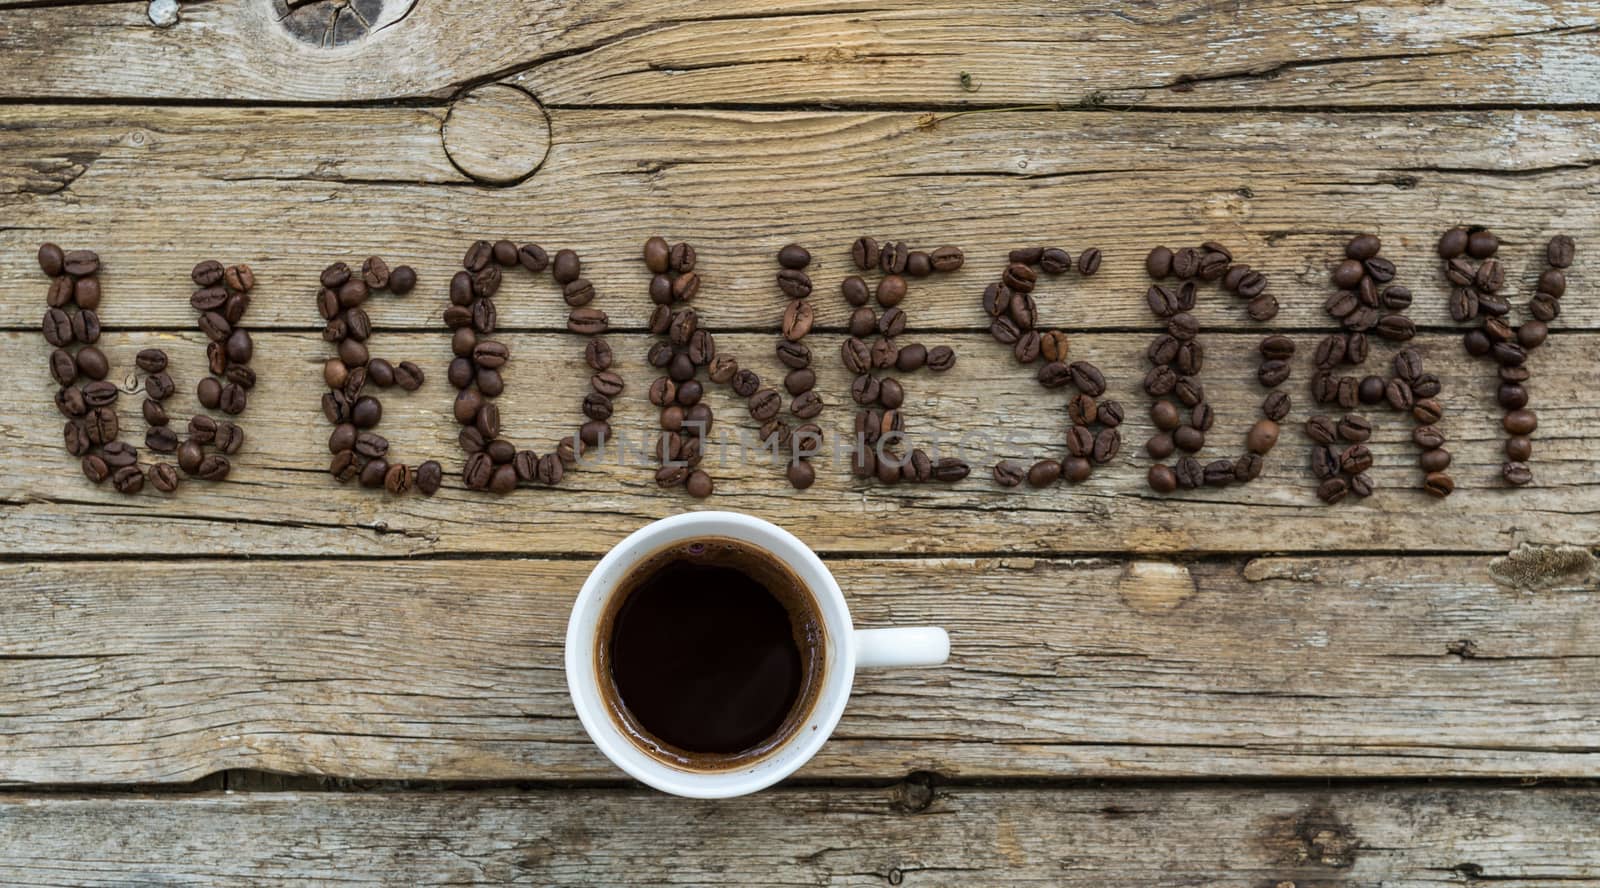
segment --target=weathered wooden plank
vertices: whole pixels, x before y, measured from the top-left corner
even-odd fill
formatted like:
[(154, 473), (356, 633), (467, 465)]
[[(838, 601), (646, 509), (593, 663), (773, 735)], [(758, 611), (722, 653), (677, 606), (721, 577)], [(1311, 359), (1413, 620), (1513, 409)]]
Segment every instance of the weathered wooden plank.
[(956, 2), (805, 2), (758, 10), (726, 0), (671, 5), (647, 0), (601, 4), (390, 1), (356, 42), (325, 49), (291, 34), (274, 4), (231, 1), (183, 5), (180, 23), (165, 29), (152, 26), (144, 2), (0, 10), (0, 82), (5, 96), (330, 101), (450, 96), (462, 86), (503, 75), (559, 104), (891, 104), (921, 107), (1051, 102), (1172, 107), (1315, 105), (1555, 104), (1592, 102), (1600, 72), (1595, 31), (1600, 12), (1587, 0), (1493, 5), (1277, 3), (1260, 0), (1218, 6), (1201, 0), (1109, 8), (1086, 2), (1000, 2), (977, 10)]
[[(46, 284), (30, 257), (43, 239), (99, 249), (106, 263), (104, 321), (114, 326), (190, 326), (187, 270), (202, 256), (252, 262), (261, 283), (251, 317), (255, 324), (308, 328), (316, 320), (309, 294), (324, 263), (376, 252), (417, 266), (424, 277), (416, 295), (387, 323), (435, 330), (446, 284), (470, 241), (480, 237), (531, 239), (578, 249), (613, 318), (640, 328), (648, 311), (639, 246), (652, 233), (690, 240), (701, 249), (702, 305), (724, 325), (774, 329), (782, 306), (772, 281), (776, 248), (797, 239), (813, 249), (820, 324), (840, 328), (848, 315), (838, 284), (849, 273), (848, 244), (863, 233), (966, 248), (969, 264), (957, 274), (913, 285), (916, 320), (940, 328), (980, 329), (979, 293), (999, 273), (1011, 248), (1044, 241), (1077, 250), (1099, 245), (1107, 258), (1097, 278), (1052, 281), (1040, 291), (1048, 318), (1073, 328), (1149, 327), (1143, 257), (1155, 243), (1189, 244), (1216, 237), (1270, 277), (1284, 307), (1276, 327), (1326, 328), (1327, 269), (1352, 233), (1374, 228), (1419, 298), (1411, 314), (1420, 324), (1447, 325), (1446, 289), (1433, 248), (1440, 232), (1461, 220), (1491, 223), (1504, 240), (1513, 301), (1524, 301), (1537, 277), (1543, 243), (1563, 231), (1581, 244), (1562, 326), (1600, 329), (1600, 302), (1585, 297), (1600, 274), (1600, 122), (1587, 113), (1305, 114), (1142, 114), (982, 113), (947, 119), (926, 130), (915, 114), (554, 111), (550, 156), (533, 178), (511, 189), (466, 188), (439, 144), (439, 110), (120, 109), (0, 106), (0, 256), (0, 326), (36, 325)], [(540, 298), (527, 322), (560, 329), (565, 309), (557, 299)], [(1219, 296), (1200, 311), (1206, 323), (1239, 320), (1237, 309)], [(517, 274), (510, 292), (530, 292)]]
[[(1533, 595), (1497, 584), (1482, 557), (1266, 559), (1196, 563), (987, 559), (829, 560), (862, 625), (935, 624), (951, 631), (953, 655), (946, 668), (862, 674), (838, 734), (803, 774), (812, 777), (883, 777), (924, 770), (963, 776), (1593, 776), (1600, 771), (1600, 673), (1594, 559), (1580, 556), (1541, 565), (1548, 587)], [(0, 783), (182, 782), (226, 768), (375, 779), (610, 779), (620, 776), (588, 743), (572, 712), (560, 664), (567, 607), (591, 564), (585, 560), (471, 560), (437, 561), (17, 562), (0, 568), (8, 616), (0, 625)]]
[(306, 879), (354, 884), (576, 884), (951, 885), (1228, 886), (1317, 885), (1451, 886), (1479, 881), (1592, 885), (1600, 881), (1600, 863), (1589, 826), (1600, 811), (1600, 796), (1585, 788), (1354, 787), (1333, 789), (1196, 787), (995, 790), (907, 785), (883, 789), (792, 789), (729, 802), (688, 802), (632, 790), (446, 792), (425, 794), (261, 793), (192, 796), (0, 797), (0, 878), (20, 884), (122, 885), (131, 880), (176, 884), (271, 885)]
[[(1600, 404), (1590, 367), (1600, 341), (1594, 334), (1558, 334), (1533, 358), (1537, 485), (1510, 491), (1500, 478), (1503, 433), (1492, 367), (1466, 357), (1454, 336), (1429, 334), (1416, 342), (1442, 380), (1458, 493), (1441, 502), (1422, 493), (1409, 420), (1384, 408), (1373, 410), (1378, 495), (1332, 509), (1316, 500), (1302, 423), (1313, 412), (1307, 387), (1314, 336), (1301, 336), (1294, 377), (1285, 387), (1299, 404), (1262, 478), (1248, 486), (1158, 498), (1145, 486), (1148, 399), (1141, 390), (1147, 334), (1100, 333), (1075, 336), (1072, 356), (1100, 365), (1127, 413), (1122, 454), (1082, 486), (1005, 491), (988, 477), (999, 458), (1032, 460), (1064, 454), (1068, 389), (1047, 391), (986, 334), (916, 334), (906, 337), (955, 346), (959, 364), (943, 377), (925, 371), (906, 377), (908, 430), (924, 446), (964, 447), (977, 471), (961, 484), (884, 486), (851, 477), (846, 450), (824, 452), (814, 488), (796, 493), (754, 438), (759, 427), (732, 393), (717, 386), (709, 398), (719, 417), (711, 470), (720, 492), (705, 504), (654, 486), (654, 462), (638, 455), (658, 416), (648, 399), (647, 334), (610, 336), (628, 388), (618, 400), (613, 428), (628, 439), (627, 462), (618, 450), (570, 475), (559, 490), (525, 488), (503, 499), (463, 489), (456, 475), (462, 462), (448, 381), (449, 338), (441, 334), (379, 333), (371, 341), (374, 355), (416, 360), (431, 377), (419, 393), (383, 392), (386, 415), (378, 430), (392, 440), (394, 461), (441, 460), (450, 477), (434, 499), (339, 486), (326, 474), (328, 425), (320, 411), (321, 365), (332, 349), (312, 333), (259, 333), (254, 364), (261, 381), (242, 420), (248, 440), (227, 483), (189, 483), (177, 494), (128, 497), (89, 483), (63, 449), (44, 339), (36, 333), (0, 333), (0, 379), (13, 379), (10, 412), (0, 420), (0, 547), (14, 555), (73, 553), (92, 538), (95, 553), (408, 555), (460, 552), (598, 553), (648, 520), (693, 507), (733, 508), (803, 529), (810, 544), (829, 552), (1020, 553), (1342, 551), (1506, 551), (1523, 542), (1600, 546), (1600, 509), (1592, 446)], [(543, 453), (577, 426), (588, 379), (580, 338), (569, 334), (506, 333), (514, 356), (499, 403), (509, 439)], [(1256, 335), (1207, 335), (1208, 362), (1202, 377), (1218, 417), (1206, 458), (1236, 457), (1264, 392), (1254, 378)], [(107, 333), (100, 342), (127, 391), (120, 411), (128, 439), (142, 446), (144, 433), (133, 355), (154, 345), (169, 351), (180, 392), (168, 405), (181, 424), (198, 406), (192, 391), (204, 362), (201, 334)], [(854, 444), (850, 378), (838, 359), (840, 336), (812, 334), (825, 432), (841, 449)], [(781, 377), (772, 334), (719, 336), (719, 347), (776, 384)], [(543, 294), (502, 298), (502, 322), (521, 324), (528, 300), (560, 301)], [(369, 302), (379, 325), (417, 301)], [(1380, 345), (1367, 365), (1386, 374), (1392, 348)]]

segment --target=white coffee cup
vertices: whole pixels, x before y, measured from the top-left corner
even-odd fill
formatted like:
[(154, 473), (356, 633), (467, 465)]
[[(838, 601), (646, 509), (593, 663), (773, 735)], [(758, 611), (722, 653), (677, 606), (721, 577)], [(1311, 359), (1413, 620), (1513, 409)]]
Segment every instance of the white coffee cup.
[[(579, 718), (596, 746), (615, 764), (635, 779), (665, 792), (693, 798), (725, 798), (756, 792), (790, 775), (811, 759), (831, 735), (846, 705), (857, 667), (930, 666), (946, 662), (950, 641), (944, 629), (928, 627), (855, 630), (843, 594), (820, 558), (794, 535), (765, 520), (724, 510), (678, 514), (643, 527), (614, 547), (591, 572), (574, 603), (566, 637), (565, 666), (571, 696)], [(728, 769), (700, 771), (676, 767), (648, 754), (631, 740), (613, 716), (604, 697), (597, 662), (600, 625), (619, 586), (635, 566), (666, 547), (692, 539), (709, 537), (734, 539), (759, 548), (783, 563), (809, 589), (824, 623), (824, 666), (821, 686), (805, 722), (787, 740), (763, 756)]]

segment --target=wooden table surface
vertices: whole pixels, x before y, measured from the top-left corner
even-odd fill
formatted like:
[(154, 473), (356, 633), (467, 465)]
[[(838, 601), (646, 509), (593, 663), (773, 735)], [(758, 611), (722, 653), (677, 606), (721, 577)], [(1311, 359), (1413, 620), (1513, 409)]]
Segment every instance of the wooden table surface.
[[(789, 4), (403, 0), (0, 0), (0, 726), (0, 883), (32, 885), (516, 882), (921, 885), (1600, 885), (1600, 627), (1594, 551), (1600, 544), (1600, 299), (1600, 2), (1168, 2), (801, 0)], [(599, 291), (627, 388), (613, 425), (636, 436), (651, 427), (643, 238), (658, 233), (698, 245), (704, 288), (697, 304), (723, 349), (773, 379), (779, 313), (773, 252), (791, 240), (812, 248), (825, 426), (849, 427), (849, 377), (839, 363), (849, 242), (862, 233), (967, 251), (961, 272), (914, 283), (906, 305), (916, 338), (957, 348), (953, 373), (907, 377), (910, 422), (951, 438), (1007, 430), (1017, 443), (978, 445), (975, 475), (960, 484), (880, 487), (823, 458), (815, 487), (793, 492), (776, 467), (723, 467), (709, 503), (656, 489), (648, 466), (586, 465), (557, 490), (526, 488), (499, 499), (461, 487), (441, 312), (447, 280), (472, 239), (506, 237), (577, 249)], [(784, 524), (825, 555), (861, 624), (942, 624), (954, 642), (947, 668), (863, 674), (833, 741), (790, 784), (738, 802), (688, 803), (631, 786), (586, 740), (567, 697), (560, 652), (568, 604), (600, 553), (647, 520), (705, 506), (743, 510)], [(63, 450), (39, 324), (46, 284), (32, 256), (41, 240), (102, 254), (104, 349), (131, 393), (134, 352), (157, 345), (173, 355), (180, 417), (191, 413), (204, 344), (187, 299), (189, 267), (204, 257), (254, 266), (257, 386), (232, 478), (130, 497), (90, 484)], [(1268, 275), (1283, 312), (1263, 326), (1217, 295), (1200, 306), (1219, 441), (1242, 436), (1261, 396), (1249, 354), (1268, 329), (1299, 343), (1284, 439), (1256, 484), (1163, 497), (1145, 489), (1144, 252), (1213, 238)], [(1306, 458), (1311, 346), (1327, 331), (1328, 268), (1349, 236), (1372, 230), (1416, 294), (1417, 345), (1442, 381), (1458, 492), (1441, 502), (1420, 493), (1408, 422), (1376, 410), (1376, 496), (1330, 508), (1318, 503)], [(432, 499), (337, 486), (327, 475), (316, 279), (322, 265), (375, 253), (420, 269), (417, 292), (372, 303), (375, 353), (418, 361), (431, 378), (416, 394), (387, 393), (383, 431), (407, 454), (444, 461), (447, 485)], [(988, 335), (978, 296), (1014, 246), (1101, 247), (1101, 274), (1050, 281), (1039, 291), (1043, 324), (1064, 328), (1129, 409), (1121, 455), (1080, 486), (1002, 491), (986, 476), (989, 462), (1060, 450), (1065, 394), (1041, 390)], [(1534, 359), (1535, 485), (1506, 488), (1492, 369), (1462, 353), (1432, 244), (1455, 223), (1490, 224), (1502, 237), (1514, 304), (1525, 302), (1553, 233), (1579, 241), (1563, 315)], [(557, 294), (513, 274), (498, 304), (513, 360), (501, 405), (513, 438), (544, 450), (571, 427), (587, 378)], [(714, 392), (723, 424), (755, 429), (729, 394)], [(144, 436), (132, 393), (122, 411), (132, 441)]]

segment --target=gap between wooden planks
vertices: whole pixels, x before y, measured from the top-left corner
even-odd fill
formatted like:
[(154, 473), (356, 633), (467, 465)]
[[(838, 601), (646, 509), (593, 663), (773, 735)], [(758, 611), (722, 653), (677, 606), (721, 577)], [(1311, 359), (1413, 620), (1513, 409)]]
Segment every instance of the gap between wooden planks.
[[(829, 559), (861, 626), (941, 625), (952, 633), (952, 662), (943, 668), (863, 673), (839, 730), (801, 778), (882, 778), (926, 770), (963, 779), (1014, 777), (1299, 777), (1585, 776), (1595, 774), (1599, 663), (1589, 642), (1597, 633), (1593, 558), (1545, 569), (1548, 586), (1534, 596), (1496, 581), (1485, 558), (1412, 556), (1391, 558), (1294, 558), (1167, 563), (1014, 558)], [(590, 562), (523, 558), (415, 561), (239, 560), (13, 562), (0, 567), (0, 592), (11, 605), (0, 629), (0, 784), (185, 783), (228, 768), (376, 780), (612, 780), (620, 776), (590, 745), (572, 714), (562, 670), (561, 647), (568, 606)]]
[(1277, 885), (1451, 886), (1482, 880), (1591, 886), (1600, 881), (1600, 863), (1587, 827), (1600, 809), (1600, 793), (1588, 788), (1507, 789), (1460, 786), (1265, 788), (1218, 786), (1141, 788), (971, 789), (905, 784), (882, 789), (784, 789), (730, 802), (692, 802), (629, 790), (115, 796), (0, 798), (0, 879), (25, 884), (121, 885), (135, 871), (141, 878), (233, 886), (331, 878), (350, 884), (494, 883), (908, 885), (924, 886), (1023, 885), (1141, 886), (1178, 883), (1249, 888)]
[(1415, 4), (1353, 5), (1325, 0), (1287, 6), (1263, 0), (1220, 5), (1199, 0), (1144, 6), (1107, 6), (1086, 2), (998, 2), (976, 10), (966, 3), (865, 0), (794, 4), (767, 12), (728, 0), (673, 5), (650, 0), (599, 3), (389, 0), (366, 39), (326, 51), (291, 36), (271, 4), (232, 0), (183, 4), (180, 22), (169, 28), (152, 27), (144, 1), (9, 9), (0, 2), (0, 94), (16, 98), (350, 102), (392, 99), (443, 99), (472, 84), (503, 78), (559, 105), (848, 105), (949, 107), (1039, 104), (1186, 109), (1287, 106), (1414, 107), (1593, 103), (1600, 68), (1599, 11), (1583, 0), (1486, 7)]
[[(1456, 223), (1483, 222), (1503, 237), (1511, 301), (1525, 302), (1542, 267), (1543, 245), (1556, 232), (1577, 238), (1579, 253), (1557, 330), (1600, 329), (1600, 303), (1589, 297), (1600, 272), (1600, 120), (1585, 112), (1086, 114), (1024, 112), (966, 114), (927, 128), (911, 113), (554, 110), (551, 155), (532, 178), (508, 190), (474, 186), (452, 166), (439, 137), (445, 109), (158, 108), (0, 105), (0, 327), (36, 329), (47, 283), (31, 259), (41, 241), (98, 249), (105, 264), (103, 322), (113, 327), (191, 328), (188, 271), (201, 258), (250, 263), (260, 283), (250, 321), (259, 326), (316, 329), (312, 295), (322, 266), (375, 253), (420, 269), (419, 289), (385, 316), (386, 325), (436, 330), (449, 279), (473, 239), (506, 237), (577, 249), (607, 311), (620, 323), (640, 329), (649, 311), (640, 246), (653, 233), (694, 243), (700, 251), (701, 309), (723, 328), (776, 329), (784, 303), (773, 282), (776, 249), (795, 240), (812, 249), (819, 324), (842, 328), (849, 308), (839, 294), (852, 239), (863, 234), (966, 249), (967, 266), (955, 274), (914, 282), (906, 305), (915, 327), (976, 330), (986, 326), (979, 298), (1014, 246), (1101, 247), (1106, 263), (1094, 279), (1050, 279), (1038, 293), (1046, 322), (1076, 329), (1152, 329), (1142, 258), (1158, 242), (1178, 246), (1214, 239), (1230, 244), (1239, 260), (1265, 272), (1283, 307), (1274, 329), (1327, 329), (1328, 270), (1352, 233), (1373, 230), (1417, 297), (1409, 315), (1426, 327), (1452, 328), (1434, 243)], [(524, 323), (560, 329), (567, 310), (545, 280), (537, 289), (514, 272), (500, 305), (522, 305)], [(1244, 325), (1240, 308), (1221, 295), (1207, 299), (1198, 316), (1208, 325)], [(485, 128), (485, 151), (507, 135)]]

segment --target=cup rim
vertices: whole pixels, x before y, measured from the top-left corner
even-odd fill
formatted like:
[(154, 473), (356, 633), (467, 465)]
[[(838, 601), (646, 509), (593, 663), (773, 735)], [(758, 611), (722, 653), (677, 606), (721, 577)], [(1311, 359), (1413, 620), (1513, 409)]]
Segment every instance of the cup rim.
[[(663, 792), (694, 798), (725, 798), (758, 791), (786, 778), (808, 762), (830, 737), (846, 706), (853, 683), (856, 655), (853, 623), (844, 596), (832, 574), (816, 553), (790, 532), (769, 521), (739, 512), (707, 510), (681, 513), (646, 524), (612, 547), (590, 572), (573, 603), (566, 632), (564, 659), (567, 682), (574, 708), (592, 743), (615, 765), (634, 778)], [(635, 746), (617, 726), (605, 706), (595, 668), (595, 632), (599, 616), (618, 582), (637, 561), (678, 540), (700, 535), (733, 537), (758, 546), (785, 564), (807, 585), (822, 615), (827, 636), (822, 686), (809, 714), (791, 738), (764, 757), (735, 768), (716, 771), (690, 771), (662, 762)]]

